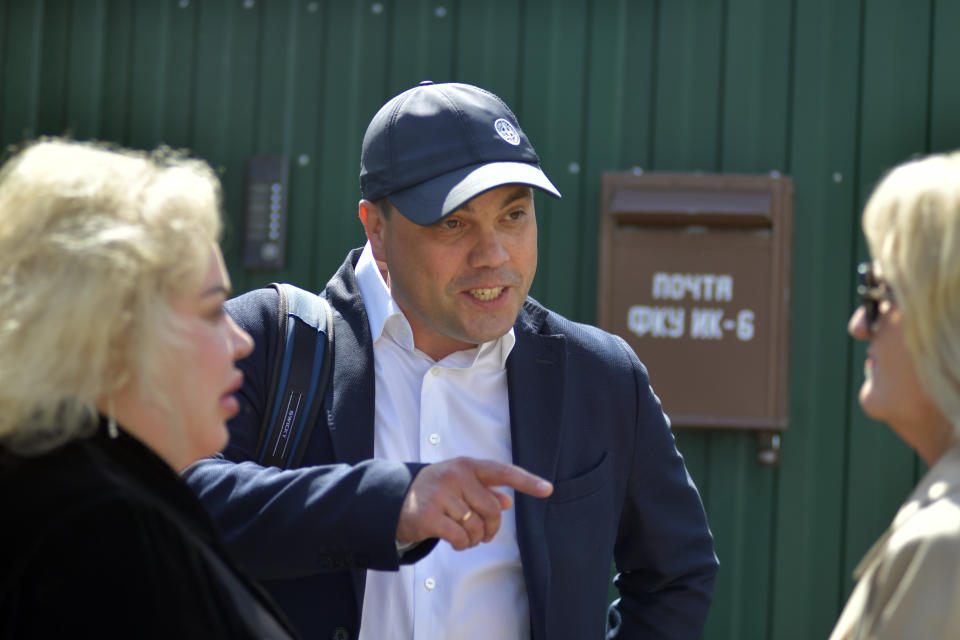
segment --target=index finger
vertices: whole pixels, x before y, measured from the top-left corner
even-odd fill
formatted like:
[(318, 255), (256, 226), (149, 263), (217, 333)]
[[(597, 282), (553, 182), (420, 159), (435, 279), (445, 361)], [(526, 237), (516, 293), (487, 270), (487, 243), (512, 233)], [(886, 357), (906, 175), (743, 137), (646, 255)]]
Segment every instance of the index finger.
[(512, 464), (507, 464), (486, 460), (475, 460), (475, 467), (477, 479), (486, 486), (506, 486), (535, 497), (545, 498), (553, 492), (553, 485), (543, 478)]

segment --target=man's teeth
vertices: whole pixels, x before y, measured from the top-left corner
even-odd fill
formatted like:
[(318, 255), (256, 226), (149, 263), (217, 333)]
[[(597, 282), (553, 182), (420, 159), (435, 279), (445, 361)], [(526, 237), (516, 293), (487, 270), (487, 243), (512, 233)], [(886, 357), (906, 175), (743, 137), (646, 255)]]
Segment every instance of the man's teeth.
[(478, 288), (469, 290), (470, 295), (480, 300), (487, 301), (495, 299), (500, 296), (504, 288), (505, 287), (496, 287), (492, 288)]

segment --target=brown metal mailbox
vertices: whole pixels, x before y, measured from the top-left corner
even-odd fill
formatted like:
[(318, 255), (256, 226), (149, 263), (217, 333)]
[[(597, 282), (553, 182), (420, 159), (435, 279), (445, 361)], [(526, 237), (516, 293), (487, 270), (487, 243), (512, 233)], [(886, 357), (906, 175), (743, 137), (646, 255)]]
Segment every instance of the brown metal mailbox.
[(603, 174), (599, 250), (597, 319), (600, 326), (624, 338), (648, 368), (652, 384), (674, 426), (780, 430), (787, 428), (789, 323), (794, 186), (790, 178), (777, 175), (726, 175), (647, 173), (635, 172)]

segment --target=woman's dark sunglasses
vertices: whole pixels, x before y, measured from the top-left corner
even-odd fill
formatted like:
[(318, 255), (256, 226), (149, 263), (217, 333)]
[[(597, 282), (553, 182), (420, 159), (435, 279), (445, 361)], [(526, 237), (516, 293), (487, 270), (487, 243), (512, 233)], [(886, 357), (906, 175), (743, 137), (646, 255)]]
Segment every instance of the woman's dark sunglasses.
[(871, 262), (863, 262), (858, 265), (857, 270), (859, 281), (857, 291), (861, 304), (864, 308), (868, 330), (872, 336), (875, 325), (880, 315), (880, 304), (882, 300), (894, 301), (893, 293), (889, 286), (873, 273), (873, 266)]

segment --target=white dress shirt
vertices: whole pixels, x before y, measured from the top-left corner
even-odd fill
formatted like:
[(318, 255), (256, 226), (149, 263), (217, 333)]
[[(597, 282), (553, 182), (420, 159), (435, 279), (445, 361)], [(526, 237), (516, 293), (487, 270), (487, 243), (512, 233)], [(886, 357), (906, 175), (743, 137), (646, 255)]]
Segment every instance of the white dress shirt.
[[(453, 353), (437, 362), (414, 347), (410, 325), (391, 296), (367, 242), (355, 270), (369, 321), (373, 341), (375, 384), (374, 458), (404, 461), (437, 462), (463, 455), (511, 463), (512, 455), (505, 363), (515, 341), (514, 331), (475, 348)], [(441, 540), (433, 551), (417, 563), (402, 566), (398, 572), (368, 570), (359, 637), (363, 640), (406, 639), (517, 640), (530, 638), (529, 608), (516, 535), (514, 508), (503, 512), (501, 527), (493, 540), (464, 551), (456, 551), (446, 542)], [(511, 496), (513, 490), (500, 489)]]

